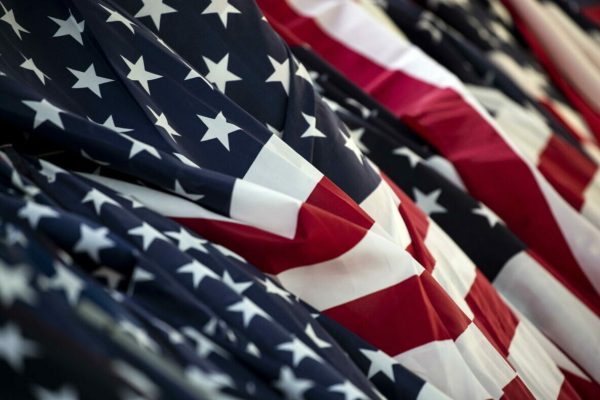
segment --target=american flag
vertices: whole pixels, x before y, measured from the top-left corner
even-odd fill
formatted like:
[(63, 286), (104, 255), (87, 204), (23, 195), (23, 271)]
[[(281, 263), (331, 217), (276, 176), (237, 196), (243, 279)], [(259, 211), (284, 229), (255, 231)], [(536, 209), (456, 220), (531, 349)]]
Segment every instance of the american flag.
[[(301, 398), (322, 399), (411, 398), (591, 398), (599, 394), (600, 354), (598, 309), (600, 214), (595, 142), (591, 135), (585, 137), (495, 63), (491, 53), (432, 14), (439, 2), (428, 2), (429, 12), (405, 1), (297, 0), (137, 0), (19, 1), (0, 0), (0, 118), (7, 147), (0, 154), (0, 300), (0, 361), (2, 389), (8, 398)], [(478, 9), (500, 24), (498, 6)], [(503, 52), (523, 51), (509, 38)], [(554, 88), (556, 102), (566, 102)], [(468, 7), (460, 0), (447, 6)]]

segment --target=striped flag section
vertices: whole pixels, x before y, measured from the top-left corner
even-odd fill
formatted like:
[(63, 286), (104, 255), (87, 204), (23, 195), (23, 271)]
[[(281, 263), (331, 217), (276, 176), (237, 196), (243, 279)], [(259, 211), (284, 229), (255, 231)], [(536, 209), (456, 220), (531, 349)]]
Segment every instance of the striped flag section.
[[(600, 282), (597, 251), (594, 245), (600, 236), (596, 228), (566, 203), (537, 171), (515, 148), (510, 139), (465, 90), (455, 78), (414, 47), (398, 38), (380, 25), (360, 8), (348, 1), (327, 1), (291, 0), (283, 2), (262, 0), (258, 2), (268, 17), (280, 26), (287, 27), (343, 73), (411, 126), (453, 164), (469, 191), (500, 215), (511, 229), (543, 257), (543, 272), (558, 282), (569, 296), (575, 298), (582, 308), (592, 314), (591, 327), (598, 326), (598, 289)], [(594, 358), (579, 353), (577, 361), (598, 381), (600, 377), (600, 368)]]

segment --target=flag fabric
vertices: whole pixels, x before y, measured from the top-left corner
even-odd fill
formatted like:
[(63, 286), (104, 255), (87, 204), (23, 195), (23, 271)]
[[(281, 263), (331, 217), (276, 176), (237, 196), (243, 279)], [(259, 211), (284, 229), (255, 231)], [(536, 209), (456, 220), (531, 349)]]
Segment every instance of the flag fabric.
[[(294, 48), (295, 53), (313, 74), (321, 92), (358, 139), (359, 147), (401, 188), (453, 239), (506, 299), (579, 363), (586, 364), (586, 355), (577, 353), (578, 343), (595, 341), (594, 327), (598, 325), (598, 318), (581, 303), (562, 285), (548, 274), (540, 264), (542, 260), (506, 228), (502, 220), (494, 213), (437, 172), (430, 164), (435, 163), (435, 157), (423, 146), (410, 139), (410, 131), (400, 123), (386, 110), (369, 100), (367, 95), (354, 86), (315, 55), (302, 47)], [(573, 316), (573, 303), (579, 303), (578, 321), (564, 326), (562, 334), (556, 330), (564, 319)], [(536, 283), (546, 278), (553, 280), (555, 291), (542, 290)], [(576, 339), (572, 335), (574, 326), (580, 326), (576, 331), (589, 336)], [(590, 379), (582, 378), (593, 394), (597, 389)], [(566, 375), (570, 375), (569, 367), (555, 360)], [(530, 301), (535, 298), (541, 300), (548, 308), (539, 307), (539, 303)], [(521, 283), (517, 287), (504, 282), (517, 280)], [(370, 110), (367, 121), (362, 117), (366, 109)], [(524, 278), (525, 269), (532, 274), (528, 280)], [(399, 137), (398, 132), (406, 133)]]
[[(295, 32), (336, 67), (404, 120), (451, 162), (469, 190), (505, 220), (509, 227), (552, 265), (552, 273), (573, 288), (577, 296), (596, 310), (596, 289), (599, 284), (595, 263), (597, 249), (593, 244), (600, 233), (564, 201), (506, 139), (501, 130), (467, 92), (458, 80), (416, 48), (379, 25), (375, 19), (351, 2), (333, 0), (317, 6), (312, 2), (261, 2), (268, 15), (289, 26), (297, 27)], [(347, 11), (352, 16), (340, 24), (326, 23), (321, 19), (333, 14), (331, 7), (337, 12)], [(369, 37), (385, 37), (386, 52), (381, 52), (368, 41)], [(349, 35), (352, 30), (362, 30), (366, 39), (360, 43)], [(495, 168), (499, 156), (505, 164), (503, 168)], [(443, 113), (448, 106), (454, 110), (452, 114)], [(539, 234), (540, 229), (547, 234), (543, 239)]]
[[(0, 151), (0, 300), (0, 364), (8, 398), (316, 398), (347, 399), (386, 398), (594, 398), (599, 393), (598, 321), (599, 249), (596, 142), (490, 63), (489, 56), (431, 15), (407, 2), (327, 1), (166, 0), (38, 1), (31, 3), (0, 1), (0, 120), (5, 148)], [(90, 362), (77, 369), (78, 348)]]
[[(95, 346), (92, 350), (100, 353), (87, 356), (104, 358), (101, 378), (105, 380), (133, 379), (136, 372), (144, 386), (113, 388), (121, 394), (134, 389), (151, 398), (167, 398), (180, 391), (177, 396), (212, 398), (216, 396), (278, 398), (277, 391), (291, 396), (309, 391), (317, 398), (336, 398), (338, 392), (362, 398), (373, 397), (377, 390), (366, 379), (371, 377), (388, 397), (418, 395), (422, 392), (435, 396), (436, 390), (369, 345), (298, 300), (236, 254), (204, 239), (143, 207), (139, 202), (46, 162), (36, 165), (12, 152), (2, 153), (3, 277), (12, 276), (13, 285), (3, 286), (3, 310), (28, 327), (39, 325), (46, 330), (56, 330), (71, 347), (82, 346), (106, 330), (111, 332), (103, 347)], [(50, 391), (57, 387), (63, 392), (87, 394), (92, 389), (84, 384), (91, 371), (82, 373), (82, 381), (68, 380), (69, 375), (43, 376), (54, 363), (69, 363), (68, 356), (76, 355), (66, 351), (66, 360), (21, 335), (21, 328), (12, 321), (5, 326), (5, 343), (18, 345), (14, 352), (4, 347), (1, 353), (9, 366), (2, 389), (7, 396)], [(337, 376), (341, 380), (319, 388), (319, 384)], [(160, 365), (157, 357), (170, 359), (171, 365)], [(108, 291), (104, 291), (91, 277), (106, 284)], [(101, 391), (92, 395), (101, 399), (106, 395)], [(9, 376), (16, 376), (23, 381), (19, 385)], [(281, 335), (283, 341), (278, 344), (275, 338)]]
[[(573, 140), (557, 120), (532, 98), (531, 98), (480, 53), (459, 36), (449, 31), (443, 22), (432, 15), (405, 1), (388, 1), (386, 10), (390, 16), (414, 43), (451, 71), (465, 83), (469, 91), (488, 111), (529, 162), (533, 164), (571, 206), (578, 210), (594, 225), (600, 226), (600, 178), (595, 160), (587, 158), (582, 148)], [(594, 154), (600, 154), (596, 144), (588, 143), (587, 149)]]
[(561, 7), (552, 1), (535, 1), (516, 2), (508, 1), (504, 3), (510, 11), (517, 27), (537, 58), (557, 85), (586, 120), (597, 139), (599, 134), (597, 129), (599, 106), (594, 95), (597, 83), (599, 62), (598, 55), (598, 42), (584, 32), (573, 20), (568, 17)]

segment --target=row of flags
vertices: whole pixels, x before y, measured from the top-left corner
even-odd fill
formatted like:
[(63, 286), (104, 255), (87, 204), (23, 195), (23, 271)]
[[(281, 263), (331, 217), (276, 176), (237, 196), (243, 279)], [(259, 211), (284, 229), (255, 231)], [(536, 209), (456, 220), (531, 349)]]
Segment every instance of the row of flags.
[(0, 398), (65, 399), (381, 399), (593, 399), (600, 395), (600, 147), (600, 50), (600, 28), (596, 1), (519, 0), (0, 0)]

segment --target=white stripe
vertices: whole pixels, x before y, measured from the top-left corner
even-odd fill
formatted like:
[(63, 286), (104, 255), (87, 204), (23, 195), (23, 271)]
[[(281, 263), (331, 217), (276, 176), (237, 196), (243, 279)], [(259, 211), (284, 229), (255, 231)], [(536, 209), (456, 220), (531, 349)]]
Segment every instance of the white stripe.
[(469, 85), (468, 89), (483, 106), (495, 115), (495, 120), (506, 135), (513, 143), (520, 153), (528, 161), (534, 165), (537, 165), (541, 154), (547, 146), (549, 141), (552, 136), (552, 132), (539, 114), (533, 110), (527, 109), (516, 103), (501, 92), (495, 89), (484, 87)]
[(526, 317), (507, 301), (512, 310), (518, 317), (520, 321), (519, 324), (524, 324), (528, 331), (534, 338), (537, 343), (543, 348), (545, 352), (554, 362), (560, 369), (567, 371), (586, 381), (591, 382), (591, 378), (568, 358), (563, 352), (531, 323)]
[(473, 263), (436, 223), (430, 220), (426, 238), (425, 239), (425, 244), (435, 259), (436, 262), (432, 274), (435, 280), (441, 285), (454, 301), (469, 318), (473, 321), (474, 315), (471, 309), (466, 302), (465, 298), (470, 290), (476, 277), (476, 267)]
[(319, 310), (325, 310), (351, 301), (397, 284), (415, 275), (420, 275), (423, 269), (412, 257), (399, 246), (370, 230), (359, 243), (341, 256), (325, 262), (291, 269), (278, 274), (279, 281), (289, 290)]
[(303, 202), (308, 198), (323, 176), (314, 166), (309, 163), (293, 150), (277, 136), (272, 136), (263, 147), (249, 169), (246, 173), (243, 179), (261, 186), (283, 193)]
[[(584, 198), (584, 203), (581, 212), (584, 216), (598, 228), (600, 228), (600, 170), (597, 170), (593, 178), (586, 189), (583, 194)], [(595, 247), (600, 246), (600, 242), (599, 244)]]
[(497, 400), (503, 395), (503, 388), (513, 380), (517, 375), (516, 373), (502, 357), (477, 327), (473, 322), (467, 328), (455, 341), (457, 347), (466, 361), (487, 391)]
[(460, 91), (462, 86), (458, 79), (428, 57), (421, 50), (379, 23), (380, 22), (357, 4), (347, 0), (288, 0), (289, 4), (300, 14), (308, 17), (312, 17), (322, 30), (354, 51), (365, 56), (375, 63), (386, 69), (400, 70), (420, 80), (440, 88), (450, 87)]
[(120, 193), (132, 196), (139, 202), (148, 208), (162, 215), (175, 218), (196, 218), (239, 223), (227, 217), (217, 214), (202, 207), (197, 204), (174, 195), (156, 190), (146, 187), (107, 177), (83, 173), (81, 175), (91, 180), (104, 185)]
[(509, 348), (509, 354), (508, 358), (512, 365), (519, 371), (519, 375), (536, 399), (542, 399), (553, 400), (557, 399), (564, 380), (564, 376), (556, 366), (528, 329), (526, 325), (520, 323), (517, 327)]
[(599, 265), (600, 255), (600, 232), (592, 224), (579, 214), (561, 197), (557, 193), (541, 175), (538, 171), (533, 171), (536, 179), (558, 225), (564, 238), (572, 252), (578, 264), (598, 294), (600, 291), (600, 269)]
[(561, 28), (549, 17), (545, 8), (534, 0), (508, 0), (514, 9), (527, 23), (528, 28), (533, 33), (552, 61), (558, 68), (566, 79), (596, 112), (600, 111), (600, 100), (597, 95), (600, 91), (600, 74), (586, 56), (569, 38)]
[(364, 200), (360, 203), (360, 207), (379, 225), (372, 228), (377, 230), (380, 226), (381, 233), (387, 235), (390, 239), (404, 248), (410, 245), (412, 240), (398, 210), (399, 200), (387, 183), (382, 179), (374, 191)]
[(463, 358), (452, 340), (431, 342), (407, 351), (394, 357), (397, 361), (408, 369), (427, 381), (433, 384), (447, 395), (455, 399), (488, 399), (492, 397), (480, 383)]
[(508, 261), (494, 281), (494, 286), (521, 312), (537, 327), (559, 346), (591, 375), (596, 381), (600, 381), (600, 319), (582, 303), (545, 269), (525, 252), (520, 252)]
[(419, 392), (416, 400), (450, 400), (450, 398), (436, 387), (429, 382), (426, 382)]
[(236, 179), (233, 188), (229, 213), (232, 218), (266, 231), (291, 239), (295, 237), (296, 230), (299, 212), (302, 206), (302, 202), (289, 196), (244, 180)]

